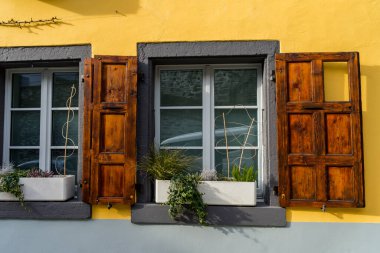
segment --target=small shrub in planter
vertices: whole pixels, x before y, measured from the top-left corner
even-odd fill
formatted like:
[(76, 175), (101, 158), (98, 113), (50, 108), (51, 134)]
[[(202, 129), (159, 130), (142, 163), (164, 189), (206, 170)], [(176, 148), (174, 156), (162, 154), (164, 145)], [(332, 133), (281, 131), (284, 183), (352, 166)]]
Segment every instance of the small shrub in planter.
[(196, 174), (179, 174), (171, 179), (169, 189), (168, 201), (165, 204), (169, 205), (169, 214), (174, 220), (183, 214), (185, 210), (189, 210), (195, 214), (200, 224), (206, 225), (207, 210), (206, 209), (207, 205), (204, 204), (202, 196), (198, 189), (198, 185), (200, 180), (200, 176)]
[(32, 201), (64, 201), (73, 197), (75, 192), (75, 176), (71, 175), (64, 176), (60, 175), (54, 175), (53, 172), (45, 172), (38, 169), (24, 170), (13, 169), (0, 173), (0, 200), (7, 201), (13, 201), (18, 200), (23, 204), (23, 200)]
[(184, 153), (182, 150), (176, 150), (156, 149), (152, 148), (148, 154), (142, 158), (142, 160), (139, 165), (139, 169), (146, 171), (148, 175), (157, 180), (169, 180), (175, 176), (188, 171), (189, 168), (193, 162), (193, 158), (186, 155)]
[(9, 193), (6, 195), (10, 195), (20, 201), (21, 205), (24, 205), (24, 195), (20, 183), (19, 185), (19, 181), (21, 177), (25, 177), (27, 175), (28, 171), (24, 171), (15, 169), (14, 170), (13, 165), (11, 165), (4, 167), (3, 165), (0, 171), (0, 192)]
[[(194, 212), (200, 224), (206, 224), (205, 219), (207, 215), (206, 206), (203, 202), (202, 196), (197, 187), (200, 180), (200, 176), (196, 174), (190, 174), (189, 169), (194, 161), (193, 157), (188, 156), (181, 150), (163, 150), (151, 149), (148, 155), (144, 157), (139, 165), (139, 169), (146, 171), (148, 175), (156, 180), (156, 198), (159, 198), (159, 194), (165, 195), (167, 200), (165, 204), (169, 205), (169, 214), (173, 219), (180, 217), (183, 213), (186, 210)], [(167, 185), (166, 191), (161, 193), (157, 190), (162, 184)]]

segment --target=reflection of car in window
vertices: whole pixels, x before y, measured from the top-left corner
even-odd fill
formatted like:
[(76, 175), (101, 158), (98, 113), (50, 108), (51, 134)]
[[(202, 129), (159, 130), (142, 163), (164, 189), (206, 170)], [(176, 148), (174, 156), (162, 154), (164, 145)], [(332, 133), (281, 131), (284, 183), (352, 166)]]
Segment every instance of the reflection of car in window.
[[(55, 175), (56, 174), (62, 174), (63, 172), (64, 163), (63, 159), (56, 159), (53, 161), (51, 161), (51, 171), (53, 171)], [(14, 165), (18, 168), (24, 170), (35, 168), (39, 168), (39, 160), (33, 160), (29, 161)], [(69, 165), (75, 164), (75, 166), (77, 162), (77, 158), (78, 157), (74, 156), (72, 157), (68, 157), (67, 160), (67, 174), (75, 175), (76, 173), (76, 168)]]
[[(191, 133), (179, 135), (162, 141), (161, 144), (162, 146), (176, 143), (181, 142), (193, 140), (201, 140), (202, 138), (202, 132), (193, 132), (195, 133)], [(228, 136), (230, 135), (234, 136), (239, 135), (244, 135), (248, 132), (249, 126), (242, 126), (240, 127), (235, 127), (227, 128), (227, 132), (226, 130)], [(223, 137), (224, 135), (224, 129), (219, 129), (215, 130), (215, 137)]]

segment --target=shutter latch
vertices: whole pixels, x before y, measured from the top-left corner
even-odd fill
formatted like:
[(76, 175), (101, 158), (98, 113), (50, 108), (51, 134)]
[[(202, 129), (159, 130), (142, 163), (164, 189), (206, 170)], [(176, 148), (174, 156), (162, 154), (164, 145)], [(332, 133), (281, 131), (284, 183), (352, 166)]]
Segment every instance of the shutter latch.
[(276, 80), (275, 70), (272, 70), (272, 72), (269, 78), (271, 82), (272, 81), (275, 82)]

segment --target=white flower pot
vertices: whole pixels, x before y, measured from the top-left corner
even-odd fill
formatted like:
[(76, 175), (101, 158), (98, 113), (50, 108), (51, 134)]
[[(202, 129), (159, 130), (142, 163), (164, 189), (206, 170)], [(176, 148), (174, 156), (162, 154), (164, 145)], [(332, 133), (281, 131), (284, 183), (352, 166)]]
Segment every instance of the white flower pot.
[[(75, 175), (68, 175), (66, 176), (57, 176), (45, 178), (20, 178), (19, 182), (22, 186), (25, 201), (64, 201), (74, 197), (75, 191)], [(0, 192), (0, 201), (19, 201), (14, 195), (4, 192)]]
[[(256, 206), (256, 182), (246, 182), (224, 181), (201, 181), (198, 187), (199, 191), (204, 194), (203, 197), (204, 203), (211, 205), (227, 205), (250, 206)], [(156, 180), (155, 191), (155, 199), (156, 203), (165, 203), (168, 199), (168, 195), (170, 180)]]

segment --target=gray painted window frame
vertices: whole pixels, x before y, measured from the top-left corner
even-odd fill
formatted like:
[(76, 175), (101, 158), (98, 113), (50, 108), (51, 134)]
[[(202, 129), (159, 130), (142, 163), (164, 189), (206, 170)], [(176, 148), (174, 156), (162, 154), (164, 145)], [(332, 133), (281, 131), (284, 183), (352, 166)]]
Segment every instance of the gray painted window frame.
[[(12, 68), (55, 67), (79, 66), (79, 76), (82, 77), (84, 68), (84, 58), (91, 57), (91, 45), (87, 44), (85, 45), (46, 46), (28, 47), (8, 47), (0, 48), (0, 132), (3, 133), (4, 109), (4, 104), (5, 70)], [(13, 219), (86, 219), (91, 218), (91, 206), (81, 201), (80, 189), (78, 189), (78, 198), (64, 202), (26, 202), (26, 208), (21, 207), (19, 203), (15, 202), (0, 202), (0, 218)], [(83, 121), (83, 86), (80, 79), (79, 88), (79, 117), (78, 117), (80, 128), (79, 130), (78, 143), (82, 143)], [(78, 155), (79, 159), (78, 164), (78, 185), (82, 175), (82, 151), (79, 144)], [(0, 160), (2, 160), (2, 151), (3, 145), (0, 145)], [(3, 144), (3, 137), (0, 133), (0, 144)]]
[[(263, 114), (263, 119), (265, 123), (263, 136), (265, 172), (264, 179), (264, 203), (256, 207), (243, 207), (209, 206), (209, 224), (221, 225), (286, 226), (285, 209), (279, 207), (276, 189), (278, 182), (277, 142), (275, 93), (276, 89), (273, 76), (275, 72), (275, 53), (279, 53), (279, 41), (209, 41), (207, 42), (176, 42), (154, 43), (138, 43), (138, 66), (139, 72), (137, 118), (137, 140), (138, 160), (147, 153), (154, 141), (154, 121), (154, 89), (155, 65), (192, 64), (226, 64), (261, 63), (263, 68), (263, 96), (266, 102), (264, 106), (266, 110)], [(167, 207), (159, 205), (153, 203), (153, 183), (143, 171), (137, 171), (137, 203), (132, 209), (132, 222), (139, 224), (174, 224), (193, 223), (191, 216), (179, 221), (171, 221), (166, 211)], [(244, 220), (230, 217), (248, 217)]]

